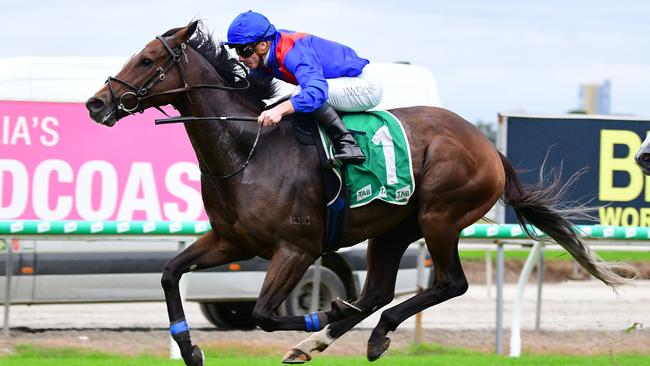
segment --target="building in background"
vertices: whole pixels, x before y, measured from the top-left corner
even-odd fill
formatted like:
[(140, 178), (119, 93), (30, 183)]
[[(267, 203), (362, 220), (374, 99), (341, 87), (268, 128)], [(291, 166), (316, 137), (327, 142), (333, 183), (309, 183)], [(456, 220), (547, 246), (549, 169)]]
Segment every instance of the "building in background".
[(602, 84), (581, 84), (579, 90), (579, 96), (580, 110), (587, 114), (594, 114), (607, 115), (611, 114), (611, 91), (610, 93), (611, 84), (609, 80), (605, 80)]

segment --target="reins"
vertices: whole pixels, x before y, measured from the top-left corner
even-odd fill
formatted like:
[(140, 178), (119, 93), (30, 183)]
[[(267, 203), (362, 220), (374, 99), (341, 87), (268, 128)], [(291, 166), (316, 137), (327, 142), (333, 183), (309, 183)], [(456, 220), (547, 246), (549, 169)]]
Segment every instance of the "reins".
[(191, 116), (189, 117), (173, 117), (161, 119), (156, 119), (154, 124), (158, 125), (178, 123), (184, 123), (200, 121), (208, 120), (227, 121), (235, 121), (254, 122), (258, 121), (257, 117), (224, 117), (218, 116), (214, 117), (197, 117)]
[[(248, 89), (251, 85), (247, 77), (248, 73), (246, 68), (238, 61), (237, 65), (244, 71), (244, 76), (234, 73), (233, 76), (247, 83), (240, 87), (232, 87), (220, 85), (207, 85), (201, 84), (191, 86), (187, 83), (183, 69), (179, 64), (183, 56), (187, 64), (189, 62), (185, 53), (186, 46), (184, 42), (172, 49), (161, 36), (157, 36), (169, 54), (169, 58), (164, 65), (157, 68), (156, 73), (144, 82), (139, 88), (125, 81), (109, 76), (106, 82), (112, 97), (115, 111), (121, 110), (129, 114), (136, 112), (143, 113), (142, 102), (150, 98), (159, 96), (186, 92), (197, 89), (207, 89), (231, 91), (239, 91)], [(171, 117), (160, 108), (154, 107), (170, 118), (154, 120), (156, 125), (164, 124), (181, 123), (210, 120), (258, 122), (256, 117)], [(165, 79), (167, 71), (177, 64), (184, 87), (177, 88), (149, 95), (149, 90)], [(243, 171), (249, 163), (253, 155), (261, 134), (261, 124), (257, 131), (255, 139), (245, 161), (240, 168), (229, 174), (218, 176), (207, 174), (201, 169), (201, 174), (216, 179), (227, 179)], [(111, 85), (112, 80), (132, 89), (123, 93), (118, 99)], [(128, 98), (134, 98), (135, 105), (127, 107)]]
[[(210, 120), (225, 121), (234, 121), (257, 122), (257, 117), (251, 117), (195, 117), (191, 116), (189, 117), (173, 117), (162, 119), (155, 119), (155, 124), (157, 125), (179, 123), (185, 123)], [(202, 174), (211, 178), (218, 179), (227, 179), (235, 175), (244, 170), (249, 163), (257, 145), (261, 132), (261, 124), (258, 128), (255, 139), (247, 157), (246, 160), (240, 168), (229, 174), (221, 176), (217, 176), (205, 173), (206, 172), (201, 171)]]

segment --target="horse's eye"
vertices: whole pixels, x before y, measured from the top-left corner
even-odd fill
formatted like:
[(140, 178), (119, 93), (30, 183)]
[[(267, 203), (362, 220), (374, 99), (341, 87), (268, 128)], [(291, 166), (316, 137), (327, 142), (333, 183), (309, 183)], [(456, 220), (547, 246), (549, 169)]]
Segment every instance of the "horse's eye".
[(148, 58), (145, 58), (141, 60), (140, 65), (145, 67), (149, 67), (153, 65), (153, 61), (152, 60)]

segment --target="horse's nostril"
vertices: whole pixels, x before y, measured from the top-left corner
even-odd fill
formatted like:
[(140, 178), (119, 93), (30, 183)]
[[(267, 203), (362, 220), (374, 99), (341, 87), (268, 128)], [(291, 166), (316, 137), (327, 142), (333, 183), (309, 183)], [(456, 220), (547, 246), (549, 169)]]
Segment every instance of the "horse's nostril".
[(86, 103), (86, 108), (91, 112), (95, 112), (100, 110), (104, 107), (105, 103), (101, 100), (97, 98), (93, 97), (91, 97)]

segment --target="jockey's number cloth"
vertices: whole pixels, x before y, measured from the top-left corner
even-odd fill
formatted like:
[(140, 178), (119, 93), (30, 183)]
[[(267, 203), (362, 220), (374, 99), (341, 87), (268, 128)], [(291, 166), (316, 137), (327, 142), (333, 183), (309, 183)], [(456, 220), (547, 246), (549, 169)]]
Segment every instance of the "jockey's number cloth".
[[(366, 161), (360, 165), (345, 165), (347, 176), (347, 187), (350, 194), (350, 208), (362, 206), (374, 200), (379, 199), (392, 204), (405, 205), (413, 193), (415, 188), (409, 143), (401, 123), (394, 115), (386, 111), (369, 111), (369, 112), (346, 114), (342, 116), (344, 124), (351, 130), (363, 132), (354, 136), (357, 142), (366, 156)], [(320, 132), (321, 138), (326, 147), (328, 158), (333, 159), (333, 148), (321, 127)]]

